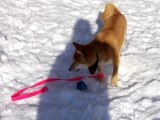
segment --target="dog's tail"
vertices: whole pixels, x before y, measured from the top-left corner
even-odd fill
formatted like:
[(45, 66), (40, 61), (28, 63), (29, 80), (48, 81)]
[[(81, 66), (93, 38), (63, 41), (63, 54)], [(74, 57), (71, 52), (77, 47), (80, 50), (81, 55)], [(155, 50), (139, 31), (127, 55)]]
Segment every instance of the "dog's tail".
[(120, 11), (115, 7), (116, 6), (110, 3), (108, 4), (106, 4), (104, 12), (102, 13), (101, 20), (104, 22), (106, 18), (107, 18), (115, 14), (120, 13)]

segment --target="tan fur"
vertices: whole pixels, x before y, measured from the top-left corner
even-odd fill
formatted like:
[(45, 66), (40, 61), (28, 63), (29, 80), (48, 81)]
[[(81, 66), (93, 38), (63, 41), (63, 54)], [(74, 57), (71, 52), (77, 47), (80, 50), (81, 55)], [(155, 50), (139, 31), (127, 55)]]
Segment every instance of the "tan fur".
[(101, 19), (103, 23), (103, 26), (100, 32), (98, 33), (97, 34), (95, 39), (88, 44), (86, 45), (80, 45), (76, 43), (74, 43), (76, 50), (73, 57), (74, 58), (74, 62), (71, 66), (70, 69), (75, 69), (76, 67), (75, 63), (76, 64), (84, 64), (88, 67), (89, 67), (94, 64), (94, 63), (96, 60), (96, 53), (98, 56), (98, 69), (101, 70), (102, 70), (102, 66), (100, 66), (100, 63), (105, 63), (109, 61), (110, 60), (112, 60), (113, 66), (113, 71), (111, 83), (113, 86), (117, 86), (118, 76), (118, 71), (120, 60), (120, 52), (124, 42), (126, 32), (127, 22), (125, 18), (116, 7), (112, 4), (107, 4), (103, 13), (102, 14)]

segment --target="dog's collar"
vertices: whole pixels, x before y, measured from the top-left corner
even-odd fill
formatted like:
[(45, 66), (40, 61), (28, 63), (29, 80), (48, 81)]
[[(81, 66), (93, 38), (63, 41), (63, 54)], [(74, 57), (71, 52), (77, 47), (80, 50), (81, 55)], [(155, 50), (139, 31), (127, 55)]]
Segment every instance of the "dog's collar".
[(94, 64), (88, 68), (90, 73), (93, 74), (96, 72), (98, 65), (98, 54), (97, 54), (95, 46), (93, 46), (95, 50), (96, 54), (96, 60)]

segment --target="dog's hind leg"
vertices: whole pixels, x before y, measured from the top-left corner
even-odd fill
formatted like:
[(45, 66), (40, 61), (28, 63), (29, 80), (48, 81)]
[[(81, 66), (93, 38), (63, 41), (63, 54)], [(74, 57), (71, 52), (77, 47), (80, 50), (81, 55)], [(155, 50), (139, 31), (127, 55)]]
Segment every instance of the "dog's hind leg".
[(118, 72), (120, 59), (120, 55), (119, 54), (115, 56), (113, 60), (113, 72), (112, 76), (111, 85), (115, 87), (117, 86), (118, 78)]

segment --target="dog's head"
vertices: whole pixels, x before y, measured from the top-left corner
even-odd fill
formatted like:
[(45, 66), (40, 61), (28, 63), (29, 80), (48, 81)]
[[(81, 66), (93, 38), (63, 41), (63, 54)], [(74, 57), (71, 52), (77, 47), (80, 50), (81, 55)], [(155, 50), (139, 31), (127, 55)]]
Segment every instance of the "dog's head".
[(70, 67), (69, 70), (70, 71), (78, 71), (82, 68), (88, 68), (90, 73), (93, 74), (94, 74), (98, 66), (98, 58), (94, 47), (90, 45), (81, 45), (77, 43), (73, 42), (74, 48), (75, 46), (75, 51), (73, 55), (73, 62)]

